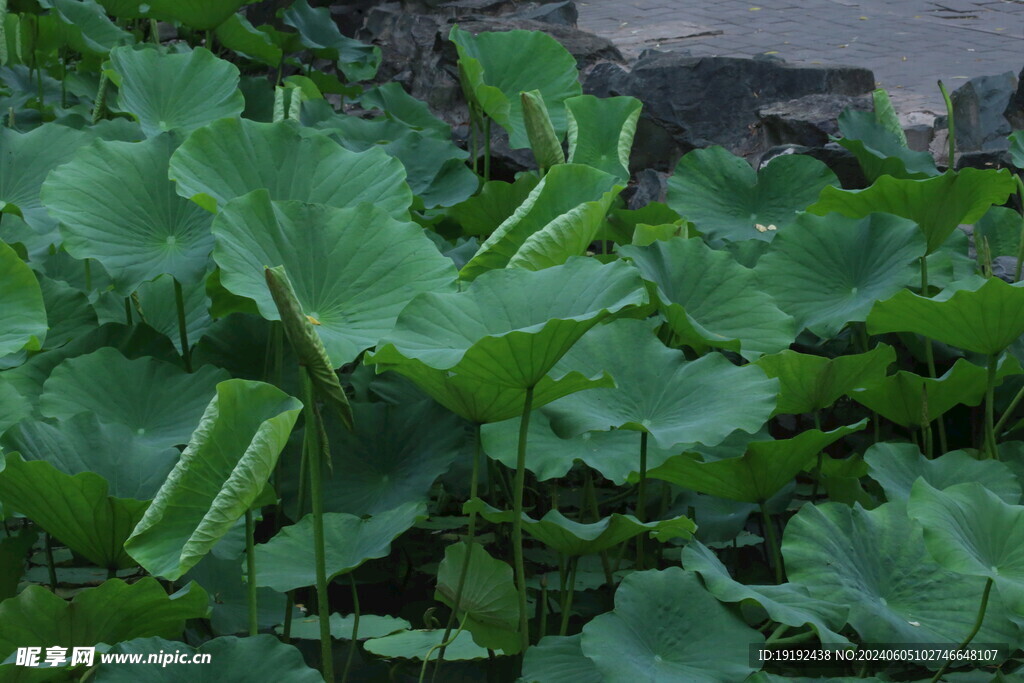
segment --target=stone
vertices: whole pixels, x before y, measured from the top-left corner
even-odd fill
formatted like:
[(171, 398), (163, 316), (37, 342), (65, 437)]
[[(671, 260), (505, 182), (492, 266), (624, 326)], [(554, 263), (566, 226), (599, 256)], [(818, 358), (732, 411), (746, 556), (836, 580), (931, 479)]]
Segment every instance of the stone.
[(668, 174), (649, 169), (643, 169), (636, 174), (628, 187), (623, 190), (621, 197), (626, 201), (628, 210), (636, 210), (642, 208), (652, 202), (664, 202), (666, 198)]
[(972, 78), (951, 94), (955, 123), (957, 149), (966, 152), (1000, 150), (1008, 148), (1007, 136), (1012, 132), (1011, 125), (1004, 114), (1010, 109), (1018, 87), (1017, 77), (1010, 71), (997, 75)]
[(528, 3), (511, 15), (518, 19), (531, 20), (573, 28), (577, 28), (577, 22), (579, 14), (575, 3), (570, 0), (566, 0), (562, 2), (550, 3)]
[(866, 69), (841, 66), (801, 66), (780, 61), (724, 57), (695, 57), (669, 52), (649, 51), (628, 70), (611, 63), (598, 63), (584, 80), (584, 91), (599, 96), (631, 95), (644, 102), (631, 167), (669, 170), (681, 156), (694, 148), (721, 145), (742, 156), (757, 156), (766, 148), (758, 127), (758, 108), (815, 94), (858, 96), (870, 92), (875, 84), (872, 72)]
[(837, 120), (844, 110), (849, 108), (868, 111), (872, 110), (872, 99), (868, 96), (856, 96), (829, 94), (814, 94), (792, 100), (768, 105), (757, 110), (764, 145), (768, 147), (789, 143), (810, 147), (822, 147), (830, 141), (830, 136), (837, 136), (839, 132)]

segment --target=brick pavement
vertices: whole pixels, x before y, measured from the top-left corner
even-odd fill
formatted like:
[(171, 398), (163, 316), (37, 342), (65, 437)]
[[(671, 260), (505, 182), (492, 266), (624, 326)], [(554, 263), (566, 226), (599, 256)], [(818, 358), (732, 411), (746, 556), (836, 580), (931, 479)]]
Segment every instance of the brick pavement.
[(1024, 66), (1024, 0), (578, 0), (579, 28), (613, 39), (624, 53), (635, 55), (647, 48), (690, 50), (693, 55), (749, 56), (772, 54), (795, 63), (845, 64), (871, 68), (879, 85), (889, 91), (898, 110), (904, 113), (921, 110), (945, 112), (936, 81), (941, 78), (952, 91), (968, 78), (1011, 71), (1017, 75)]

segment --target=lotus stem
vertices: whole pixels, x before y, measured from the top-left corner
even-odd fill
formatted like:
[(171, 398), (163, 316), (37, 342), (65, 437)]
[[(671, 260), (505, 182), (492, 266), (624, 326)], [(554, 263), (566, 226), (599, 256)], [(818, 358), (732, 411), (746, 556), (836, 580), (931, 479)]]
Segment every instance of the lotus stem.
[(253, 513), (251, 509), (245, 511), (246, 542), (247, 588), (249, 627), (250, 636), (258, 635), (259, 630), (258, 621), (256, 578), (256, 565), (254, 547), (255, 522)]
[(545, 637), (547, 633), (548, 597), (547, 582), (546, 575), (542, 575), (540, 578), (541, 597), (538, 603), (538, 613), (537, 617), (538, 623), (537, 629), (538, 639)]
[(569, 559), (568, 584), (563, 593), (563, 598), (561, 608), (562, 612), (559, 633), (560, 636), (565, 636), (567, 632), (573, 600), (577, 569), (579, 557), (575, 556)]
[(1024, 399), (1024, 385), (1022, 385), (995, 425), (993, 430), (996, 435), (1000, 435), (1005, 427), (1006, 423), (1022, 399)]
[(944, 101), (947, 111), (948, 149), (949, 158), (948, 165), (949, 170), (954, 170), (955, 166), (955, 129), (954, 110), (950, 96), (942, 81), (938, 80), (938, 85)]
[(491, 144), (491, 120), (488, 115), (484, 120), (483, 134), (484, 138), (484, 182), (490, 181)]
[[(937, 378), (932, 341), (930, 338), (925, 338), (924, 342), (925, 346), (925, 354), (930, 378)], [(927, 255), (921, 256), (921, 295), (928, 298), (929, 283), (927, 261)], [(943, 453), (948, 452), (948, 443), (944, 423), (940, 415), (936, 420), (938, 428), (940, 447)]]
[[(463, 559), (452, 607), (448, 620), (432, 678), (434, 680), (443, 662), (446, 649), (445, 643), (450, 636), (459, 609), (472, 554), (472, 548), (475, 540), (476, 508), (470, 510), (468, 525), (466, 554)], [(470, 500), (476, 499), (478, 495), (478, 483), (481, 455), (480, 423), (475, 423), (472, 428), (473, 440), (474, 444), (470, 488)]]
[[(814, 480), (811, 497), (812, 504), (817, 497), (821, 479), (821, 475), (823, 464), (823, 451), (818, 451), (815, 469), (813, 473), (813, 480)], [(820, 416), (820, 411), (816, 410), (813, 412), (814, 426), (816, 430), (821, 431)]]
[(1017, 188), (1018, 201), (1021, 206), (1021, 222), (1020, 237), (1014, 281), (1016, 282), (1020, 281), (1022, 272), (1022, 266), (1024, 266), (1024, 182), (1019, 174), (1014, 176), (1016, 182)]
[(288, 591), (286, 600), (285, 613), (283, 620), (282, 641), (288, 645), (291, 641), (292, 615), (295, 603), (294, 600), (295, 591), (294, 590)]
[(334, 683), (334, 676), (329, 618), (330, 616), (328, 585), (326, 574), (326, 559), (323, 518), (323, 502), (322, 471), (324, 455), (321, 451), (319, 416), (315, 404), (313, 385), (312, 380), (304, 366), (301, 370), (305, 411), (307, 420), (305, 435), (308, 451), (310, 490), (312, 504), (316, 581), (317, 607), (320, 629), (320, 639), (323, 677), (327, 683)]
[(104, 102), (108, 79), (105, 71), (101, 70), (98, 87), (91, 118), (91, 123), (94, 125), (102, 118), (104, 109)]
[[(957, 649), (957, 652), (962, 651), (973, 639), (979, 631), (982, 625), (993, 583), (993, 579), (990, 576), (986, 581), (976, 619), (973, 628), (969, 634)], [(942, 676), (948, 668), (953, 659), (948, 659), (930, 681), (934, 683), (940, 680)]]
[[(639, 478), (637, 492), (637, 500), (636, 517), (641, 522), (646, 522), (646, 482), (648, 441), (649, 433), (645, 430), (640, 433), (640, 459)], [(644, 541), (645, 533), (637, 534), (637, 557), (636, 568), (641, 571), (644, 567)]]
[(784, 582), (784, 573), (781, 552), (776, 530), (765, 503), (761, 501), (760, 506), (765, 534), (765, 540), (771, 555), (774, 567), (776, 583), (780, 584)]
[(522, 527), (523, 496), (525, 481), (526, 453), (528, 430), (533, 401), (534, 387), (530, 386), (526, 391), (520, 424), (516, 474), (514, 486), (513, 511), (513, 545), (516, 581), (519, 600), (519, 620), (521, 641), (523, 653), (528, 647), (530, 642), (529, 633), (529, 621), (527, 611), (527, 590), (523, 550)]
[(462, 623), (457, 631), (452, 635), (450, 639), (445, 640), (429, 649), (424, 657), (424, 660), (418, 680), (418, 683), (422, 683), (425, 679), (426, 669), (431, 657), (435, 650), (444, 647), (446, 647), (456, 640), (463, 631), (466, 624)]
[(358, 634), (360, 615), (360, 605), (356, 583), (353, 574), (349, 573), (350, 584), (353, 603), (353, 627), (350, 644), (345, 666), (342, 677), (342, 683), (347, 683), (355, 652), (358, 648)]
[(50, 586), (52, 591), (56, 593), (58, 583), (52, 547), (52, 536), (48, 533), (44, 533), (44, 545)]
[(994, 403), (995, 401), (994, 392), (996, 381), (998, 362), (998, 354), (989, 355), (986, 391), (985, 416), (985, 428), (986, 432), (985, 439), (988, 449), (988, 457), (992, 459), (998, 459), (998, 455), (994, 417)]
[[(585, 499), (590, 507), (594, 522), (599, 521), (601, 518), (593, 482), (593, 476), (589, 467), (585, 467), (584, 491)], [(600, 555), (602, 566), (606, 581), (609, 586), (613, 586), (613, 575), (611, 569), (607, 550), (602, 550)]]
[(133, 326), (133, 316), (131, 306), (131, 301), (130, 297), (125, 297), (124, 303), (125, 308), (126, 326)]
[(190, 350), (184, 304), (184, 298), (181, 285), (176, 278), (174, 281), (174, 286), (176, 307), (182, 358), (187, 372), (192, 373), (192, 368), (190, 354)]

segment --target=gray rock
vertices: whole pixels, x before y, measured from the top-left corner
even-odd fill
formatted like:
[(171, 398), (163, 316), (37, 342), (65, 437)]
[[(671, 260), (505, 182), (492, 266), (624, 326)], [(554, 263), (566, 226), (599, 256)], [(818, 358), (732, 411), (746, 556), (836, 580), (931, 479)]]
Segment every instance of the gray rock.
[(564, 0), (563, 2), (549, 3), (528, 3), (511, 15), (518, 19), (523, 19), (539, 21), (545, 23), (565, 26), (573, 28), (577, 28), (578, 11), (575, 3), (570, 0)]
[(633, 182), (622, 193), (622, 197), (626, 201), (628, 209), (633, 210), (639, 209), (653, 202), (664, 202), (667, 194), (667, 184), (668, 174), (659, 172), (652, 169), (643, 169), (634, 175)]
[(1008, 148), (1007, 136), (1012, 132), (1011, 126), (1004, 113), (1009, 111), (1018, 86), (1017, 78), (1011, 71), (999, 75), (977, 77), (970, 80), (951, 94), (955, 121), (957, 149), (966, 152), (999, 150)]
[(647, 54), (628, 71), (615, 64), (597, 64), (584, 81), (584, 91), (598, 96), (631, 95), (644, 102), (632, 163), (633, 168), (651, 167), (666, 170), (672, 167), (681, 155), (695, 148), (719, 144), (743, 156), (756, 156), (766, 148), (758, 130), (758, 109), (776, 103), (789, 101), (813, 94), (861, 95), (874, 89), (874, 75), (867, 69), (837, 66), (798, 66), (779, 61), (721, 57), (693, 57), (669, 52)]
[(839, 134), (837, 119), (845, 109), (850, 108), (868, 111), (872, 109), (871, 97), (830, 94), (815, 94), (762, 107), (757, 110), (765, 147), (790, 143), (810, 147), (818, 147), (826, 145), (831, 137)]

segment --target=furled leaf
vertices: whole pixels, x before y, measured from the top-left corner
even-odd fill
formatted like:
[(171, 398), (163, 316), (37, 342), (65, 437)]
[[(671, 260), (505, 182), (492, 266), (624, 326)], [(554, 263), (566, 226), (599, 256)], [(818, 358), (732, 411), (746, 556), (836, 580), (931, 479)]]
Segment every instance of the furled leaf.
[(191, 53), (177, 54), (163, 54), (157, 50), (122, 47), (110, 51), (111, 65), (121, 79), (118, 95), (118, 107), (136, 116), (146, 136), (151, 137), (170, 130), (192, 131), (218, 119), (237, 116), (243, 111), (244, 99), (238, 88), (239, 74), (237, 67), (216, 57), (204, 48), (196, 48)]
[(581, 95), (565, 100), (568, 125), (568, 136), (569, 162), (588, 165), (609, 173), (626, 182), (629, 178), (629, 159), (637, 124), (642, 106), (641, 101), (627, 96), (600, 98), (589, 95)]
[(560, 137), (556, 135), (549, 115), (542, 96), (538, 90), (520, 93), (521, 104), (527, 136), (536, 161), (539, 168), (548, 169), (556, 165), (565, 163), (565, 156), (562, 149)]
[(833, 337), (850, 321), (864, 321), (874, 303), (898, 293), (920, 273), (916, 264), (925, 251), (924, 239), (913, 222), (886, 214), (874, 214), (860, 220), (837, 216), (821, 217), (803, 214), (773, 242), (767, 253), (758, 261), (755, 271), (764, 290), (774, 298), (779, 308), (794, 317), (798, 328), (805, 328), (825, 339)]
[(483, 647), (501, 650), (507, 654), (514, 654), (521, 649), (519, 632), (519, 607), (516, 587), (513, 580), (512, 568), (506, 563), (491, 557), (479, 543), (468, 546), (462, 541), (448, 546), (438, 570), (435, 598), (454, 608), (466, 554), (470, 553), (458, 608), (458, 617), (463, 628), (472, 634), (474, 642)]
[(36, 350), (41, 347), (47, 332), (47, 314), (40, 285), (29, 266), (21, 260), (13, 248), (0, 241), (0, 299), (4, 303), (0, 308), (0, 357), (25, 349)]
[[(188, 678), (193, 683), (245, 683), (251, 680), (258, 668), (260, 678), (277, 683), (320, 683), (323, 679), (320, 673), (306, 664), (300, 651), (267, 633), (243, 638), (225, 636), (207, 641), (197, 648), (182, 642), (165, 640), (161, 638), (138, 638), (117, 643), (108, 651), (113, 654), (128, 654), (141, 653), (144, 657), (158, 652), (209, 655), (209, 662), (200, 666), (188, 667)], [(99, 683), (159, 683), (169, 678), (164, 664), (102, 664), (92, 679)]]
[(739, 603), (750, 599), (763, 607), (773, 621), (797, 628), (807, 625), (811, 627), (822, 644), (849, 644), (848, 640), (837, 632), (844, 626), (848, 611), (845, 606), (822, 599), (812, 598), (806, 588), (797, 584), (789, 583), (778, 585), (746, 585), (736, 581), (731, 577), (728, 570), (710, 549), (698, 541), (692, 541), (683, 549), (682, 556), (683, 567), (700, 574), (708, 591), (722, 602)]
[(40, 410), (45, 417), (65, 419), (84, 411), (93, 411), (101, 422), (125, 425), (137, 434), (144, 443), (163, 448), (186, 443), (212, 395), (216, 384), (228, 376), (225, 371), (205, 365), (190, 374), (168, 363), (151, 358), (127, 359), (114, 348), (104, 347), (92, 353), (67, 360), (54, 369), (46, 381), (40, 401)]
[(779, 379), (779, 394), (775, 414), (797, 414), (812, 413), (828, 407), (841, 397), (857, 388), (882, 379), (889, 365), (895, 362), (896, 354), (892, 347), (880, 344), (869, 352), (829, 358), (787, 350), (771, 355), (763, 356), (755, 362), (770, 377)]
[(64, 473), (46, 461), (24, 461), (18, 453), (0, 454), (0, 497), (6, 508), (20, 512), (61, 542), (97, 566), (108, 568), (126, 568), (136, 564), (121, 547), (142, 515), (149, 503), (137, 500), (109, 497), (107, 480), (92, 472), (82, 472), (73, 476)]
[(464, 89), (478, 107), (508, 132), (512, 149), (529, 147), (520, 96), (521, 92), (538, 90), (548, 110), (556, 137), (560, 140), (566, 129), (565, 99), (581, 93), (575, 59), (564, 47), (548, 34), (538, 31), (517, 30), (501, 32), (484, 32), (475, 36), (454, 26), (448, 38), (456, 45)]
[(758, 287), (754, 272), (740, 265), (727, 252), (711, 249), (699, 239), (680, 238), (655, 242), (647, 247), (623, 246), (617, 249), (620, 254), (634, 262), (644, 279), (655, 285), (661, 310), (681, 342), (702, 353), (709, 347), (738, 351), (746, 358), (753, 359), (765, 353), (774, 353), (786, 348), (794, 341), (795, 332), (792, 318), (778, 308), (773, 299)]
[[(677, 444), (701, 443), (713, 447), (738, 428), (753, 434), (768, 418), (774, 409), (778, 383), (766, 377), (763, 371), (751, 365), (735, 366), (720, 354), (710, 354), (695, 361), (686, 361), (683, 352), (665, 347), (642, 320), (622, 319), (597, 327), (582, 337), (554, 368), (559, 372), (577, 371), (588, 377), (607, 372), (616, 380), (616, 387), (579, 392), (550, 405), (547, 410), (554, 430), (562, 436), (574, 436), (590, 430), (626, 429), (650, 433), (659, 446), (668, 450)], [(624, 357), (622, 349), (630, 349)]]
[(763, 644), (763, 636), (749, 627), (702, 587), (696, 574), (673, 567), (662, 571), (635, 572), (626, 577), (615, 593), (615, 610), (598, 616), (583, 627), (582, 653), (592, 660), (606, 683), (633, 683), (638, 680), (708, 682), (726, 680), (744, 680), (754, 669), (748, 662), (748, 646)]
[(470, 280), (489, 270), (510, 266), (536, 270), (564, 263), (572, 255), (582, 255), (594, 238), (613, 200), (622, 188), (614, 177), (597, 169), (574, 164), (561, 164), (551, 168), (522, 204), (482, 244), (474, 256), (460, 271), (460, 277)]
[(312, 8), (306, 0), (297, 0), (282, 15), (283, 22), (297, 29), (304, 45), (322, 51), (336, 62), (349, 81), (371, 80), (376, 73), (381, 61), (381, 47), (368, 45), (343, 35), (338, 28), (327, 7)]
[(928, 254), (937, 250), (949, 237), (958, 224), (974, 224), (993, 204), (1002, 205), (1016, 186), (1008, 170), (966, 168), (958, 172), (949, 172), (924, 180), (901, 179), (883, 175), (871, 187), (861, 190), (842, 190), (835, 187), (824, 189), (818, 201), (807, 208), (808, 212), (820, 215), (835, 211), (847, 217), (862, 218), (872, 213), (889, 213), (915, 221), (926, 236)]
[(456, 276), (450, 260), (439, 254), (415, 223), (395, 220), (373, 205), (363, 204), (347, 209), (297, 202), (272, 202), (267, 191), (258, 191), (230, 203), (214, 221), (213, 231), (217, 242), (213, 256), (222, 270), (221, 281), (230, 292), (255, 300), (262, 316), (273, 321), (281, 316), (266, 284), (265, 267), (283, 265), (293, 286), (301, 314), (310, 317), (334, 368), (353, 361), (362, 350), (374, 346), (392, 327), (399, 313), (417, 293), (452, 290)]
[(1012, 285), (998, 278), (991, 278), (977, 289), (956, 291), (950, 296), (929, 299), (905, 290), (875, 305), (867, 319), (869, 333), (911, 332), (976, 353), (999, 354), (1024, 333), (1024, 286)]
[(790, 439), (750, 442), (743, 456), (700, 462), (691, 454), (685, 454), (671, 458), (661, 466), (647, 472), (649, 478), (660, 479), (691, 490), (742, 502), (759, 503), (767, 501), (802, 471), (811, 469), (817, 453), (830, 444), (851, 433), (865, 428), (867, 419), (858, 423), (824, 432), (814, 429), (807, 430)]
[[(30, 585), (16, 597), (0, 603), (0, 662), (28, 642), (68, 648), (118, 642), (141, 637), (177, 638), (181, 635), (187, 619), (204, 617), (207, 610), (207, 594), (199, 587), (192, 583), (169, 597), (156, 579), (145, 577), (130, 585), (119, 579), (111, 579), (96, 587), (83, 590), (68, 602), (42, 586)], [(13, 665), (4, 665), (2, 675), (15, 673)]]
[(41, 197), (49, 212), (61, 222), (65, 249), (78, 259), (96, 258), (113, 276), (115, 285), (126, 296), (143, 283), (165, 273), (186, 284), (198, 281), (205, 273), (213, 245), (209, 213), (175, 193), (175, 186), (167, 177), (169, 159), (178, 144), (172, 136), (164, 134), (140, 143), (100, 141), (80, 150), (71, 161), (52, 172), (43, 187)]
[(197, 563), (257, 500), (271, 474), (302, 407), (300, 402), (270, 384), (233, 379), (218, 384), (216, 395), (209, 404), (179, 461), (125, 545), (125, 549), (152, 574), (175, 580)]
[(226, 119), (204, 127), (191, 134), (172, 157), (169, 176), (177, 182), (179, 194), (188, 197), (210, 211), (216, 211), (229, 201), (258, 189), (266, 189), (273, 200), (297, 200), (343, 208), (367, 201), (396, 218), (405, 217), (412, 199), (401, 163), (376, 147), (360, 154), (349, 151), (323, 134), (303, 135), (293, 122), (261, 123), (244, 119)]
[(824, 163), (803, 155), (786, 155), (777, 157), (756, 173), (744, 159), (733, 155), (722, 147), (693, 150), (681, 158), (668, 182), (667, 204), (696, 225), (699, 230), (710, 239), (733, 241), (753, 239), (770, 240), (780, 231), (784, 231), (796, 218), (796, 214), (814, 202), (823, 188), (840, 185), (838, 179)]
[(594, 385), (593, 379), (574, 373), (556, 378), (546, 376), (556, 363), (586, 331), (608, 317), (645, 303), (646, 296), (637, 273), (622, 262), (602, 265), (591, 259), (573, 258), (563, 265), (536, 271), (509, 269), (486, 272), (462, 292), (450, 294), (422, 293), (403, 310), (393, 330), (366, 361), (402, 373), (445, 406), (468, 419), (480, 422), (501, 421), (521, 413), (526, 389), (536, 387), (533, 406), (538, 407), (564, 395)]
[[(419, 520), (426, 517), (426, 508), (422, 502), (410, 502), (365, 519), (344, 513), (325, 513), (323, 519), (325, 536), (327, 577), (329, 581), (338, 575), (352, 571), (368, 560), (387, 556), (390, 551), (391, 542)], [(257, 545), (255, 555), (258, 568), (257, 584), (282, 592), (314, 584), (316, 579), (314, 570), (313, 517), (309, 514), (296, 524), (286, 527), (266, 543)]]
[(1005, 463), (994, 460), (978, 460), (962, 451), (953, 451), (933, 459), (926, 458), (914, 444), (881, 442), (871, 446), (864, 455), (870, 477), (879, 483), (885, 492), (887, 500), (905, 502), (909, 499), (913, 485), (920, 478), (936, 489), (942, 490), (963, 482), (976, 482), (983, 485), (1007, 503), (1014, 504), (1020, 502), (1022, 491), (1021, 484), (1010, 468)]
[[(865, 642), (901, 644), (962, 642), (975, 621), (984, 583), (982, 578), (956, 574), (937, 565), (927, 553), (919, 525), (908, 517), (904, 504), (889, 502), (867, 512), (862, 507), (829, 502), (822, 505), (804, 505), (787, 524), (782, 545), (789, 581), (807, 588), (813, 597), (850, 606), (849, 622)], [(1016, 629), (1009, 621), (1001, 604), (992, 600), (976, 642), (1014, 642)]]

